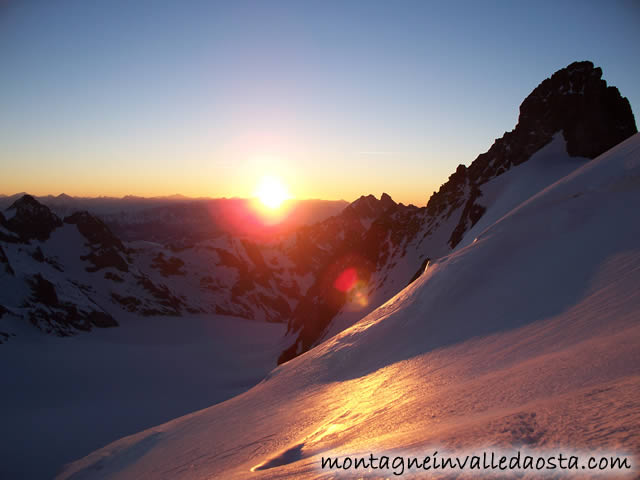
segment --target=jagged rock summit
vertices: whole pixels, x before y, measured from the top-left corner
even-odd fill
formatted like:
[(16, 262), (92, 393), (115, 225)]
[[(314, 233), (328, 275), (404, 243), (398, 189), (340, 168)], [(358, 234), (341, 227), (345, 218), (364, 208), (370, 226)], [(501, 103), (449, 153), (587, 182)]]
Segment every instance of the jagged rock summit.
[[(352, 250), (365, 258), (370, 268), (363, 280), (370, 286), (367, 292), (368, 305), (361, 313), (367, 313), (383, 303), (422, 273), (429, 259), (435, 260), (456, 248), (465, 236), (492, 207), (494, 199), (483, 196), (488, 182), (524, 163), (558, 139), (562, 152), (557, 158), (561, 160), (568, 156), (592, 159), (636, 133), (637, 127), (628, 100), (621, 96), (617, 88), (608, 85), (602, 78), (602, 70), (588, 61), (572, 63), (541, 82), (521, 104), (518, 122), (514, 129), (496, 140), (488, 151), (478, 156), (469, 166), (461, 165), (429, 200), (425, 208), (402, 208), (398, 205), (392, 208), (386, 195), (379, 200), (372, 196), (362, 197), (346, 208), (345, 212), (358, 211), (361, 217), (376, 218), (364, 223), (367, 228), (355, 241), (351, 240)], [(341, 305), (327, 310), (334, 293), (312, 287), (307, 297), (301, 301), (289, 322), (289, 331), (298, 335), (294, 343), (278, 359), (282, 363), (305, 351), (362, 317), (347, 314)], [(549, 182), (559, 179), (550, 173), (546, 177)]]
[(602, 70), (589, 61), (573, 62), (539, 84), (521, 104), (518, 123), (515, 128), (496, 141), (489, 151), (479, 156), (469, 167), (469, 175), (481, 183), (527, 160), (535, 152), (550, 142), (555, 133), (562, 132), (566, 141), (569, 155), (594, 158), (637, 132), (635, 120), (628, 100), (620, 94), (619, 90), (602, 79)]
[(619, 90), (602, 79), (602, 70), (589, 61), (572, 63), (541, 82), (521, 104), (518, 122), (515, 128), (496, 140), (488, 151), (480, 155), (467, 167), (460, 165), (438, 192), (434, 192), (427, 204), (427, 210), (430, 215), (437, 215), (445, 211), (450, 212), (466, 202), (463, 214), (448, 242), (452, 249), (459, 243), (465, 231), (476, 223), (483, 213), (482, 209), (475, 201), (480, 194), (479, 186), (504, 173), (514, 166), (524, 163), (536, 152), (551, 142), (556, 133), (561, 132), (566, 140), (567, 152), (570, 156), (594, 158), (637, 132), (636, 122), (627, 98), (621, 96)]
[(30, 195), (25, 194), (17, 200), (5, 211), (2, 225), (9, 230), (17, 234), (21, 240), (26, 241), (31, 239), (46, 240), (53, 230), (61, 226), (62, 222), (56, 215)]
[(374, 195), (370, 194), (366, 196), (362, 196), (353, 202), (345, 208), (345, 213), (364, 219), (365, 218), (376, 218), (382, 214), (394, 209), (397, 205), (387, 193), (383, 193), (378, 200)]

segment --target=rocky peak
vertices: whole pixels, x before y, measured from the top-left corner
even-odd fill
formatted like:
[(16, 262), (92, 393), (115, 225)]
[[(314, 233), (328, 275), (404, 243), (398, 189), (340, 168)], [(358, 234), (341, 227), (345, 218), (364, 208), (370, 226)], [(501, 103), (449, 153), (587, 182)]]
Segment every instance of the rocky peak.
[(27, 213), (35, 213), (47, 208), (36, 200), (34, 197), (28, 194), (24, 194), (6, 209), (8, 211), (15, 210), (17, 214), (18, 212)]
[(383, 193), (380, 199), (380, 203), (385, 210), (385, 211), (395, 207), (397, 205), (393, 200), (390, 195), (386, 194), (388, 193)]
[(512, 166), (525, 162), (531, 155), (550, 142), (556, 132), (562, 132), (567, 143), (567, 150), (570, 155), (594, 158), (637, 132), (635, 120), (628, 100), (621, 96), (617, 88), (608, 85), (602, 78), (602, 70), (588, 61), (573, 63), (541, 82), (521, 104), (518, 123), (514, 129), (495, 141), (492, 147), (486, 153), (479, 155), (469, 168), (469, 173), (474, 183), (479, 185), (506, 171)]
[(448, 181), (440, 187), (439, 191), (431, 196), (427, 204), (427, 211), (429, 215), (434, 216), (440, 215), (446, 211), (450, 213), (461, 205), (464, 197), (465, 188), (468, 183), (468, 168), (464, 165), (460, 164), (454, 173), (450, 175)]
[(397, 206), (397, 205), (388, 194), (383, 193), (379, 201), (373, 194), (362, 196), (350, 204), (345, 210), (362, 218), (375, 218)]
[(115, 268), (124, 272), (128, 271), (128, 262), (125, 260), (126, 256), (126, 249), (120, 239), (114, 235), (108, 227), (99, 219), (84, 211), (80, 211), (73, 214), (65, 218), (64, 222), (68, 224), (74, 224), (82, 235), (87, 239), (91, 252), (87, 255), (80, 258), (89, 261), (92, 265), (86, 269), (91, 272), (110, 267)]
[(556, 133), (562, 132), (567, 144), (567, 152), (572, 156), (594, 158), (637, 132), (635, 120), (628, 100), (621, 96), (617, 88), (610, 86), (602, 79), (602, 70), (588, 61), (572, 63), (541, 82), (521, 104), (519, 119), (515, 128), (496, 140), (488, 151), (478, 156), (467, 169), (462, 164), (429, 200), (427, 206), (428, 214), (434, 216), (444, 214), (448, 216), (461, 205), (465, 206), (459, 222), (449, 242), (452, 249), (457, 245), (468, 228), (472, 227), (483, 214), (483, 208), (474, 202), (481, 194), (479, 187), (491, 179), (528, 160), (532, 155), (550, 142)]
[[(481, 200), (483, 184), (514, 166), (527, 161), (531, 155), (549, 143), (557, 132), (562, 132), (569, 143), (569, 153), (592, 158), (636, 132), (636, 125), (627, 100), (621, 97), (618, 91), (601, 80), (602, 71), (589, 62), (577, 62), (558, 72), (540, 84), (522, 104), (518, 125), (495, 142), (489, 151), (481, 155), (468, 167), (460, 164), (449, 178), (430, 199), (426, 208), (396, 205), (386, 193), (378, 200), (372, 195), (361, 197), (346, 208), (344, 213), (305, 231), (321, 231), (326, 237), (310, 234), (305, 237), (299, 258), (308, 263), (310, 258), (314, 258), (316, 280), (298, 304), (289, 319), (288, 332), (297, 335), (296, 340), (280, 355), (279, 363), (287, 361), (312, 347), (328, 333), (332, 322), (347, 300), (334, 287), (336, 281), (348, 265), (354, 265), (358, 278), (362, 277), (371, 287), (370, 293), (371, 304), (386, 300), (383, 295), (395, 293), (396, 281), (408, 272), (406, 261), (411, 260), (418, 268), (413, 277), (405, 279), (410, 283), (423, 273), (428, 262), (455, 247), (486, 212)], [(374, 218), (367, 229), (356, 228), (362, 223), (354, 220)], [(318, 245), (317, 238), (326, 239), (321, 248), (312, 248)], [(350, 228), (355, 232), (352, 236), (344, 234)], [(348, 255), (357, 252), (357, 260)], [(403, 280), (399, 288), (408, 284)]]
[(371, 194), (367, 195), (363, 195), (349, 205), (353, 208), (360, 208), (371, 207), (376, 204), (378, 200), (376, 199), (374, 195)]
[(81, 234), (93, 245), (97, 245), (103, 248), (114, 248), (120, 251), (124, 252), (125, 248), (120, 239), (116, 237), (103, 221), (95, 217), (86, 211), (80, 211), (64, 218), (64, 222), (68, 224), (75, 224)]
[(520, 106), (519, 127), (528, 129), (537, 127), (542, 130), (552, 131), (551, 135), (562, 129), (566, 141), (569, 155), (594, 158), (637, 132), (635, 120), (628, 100), (621, 96), (617, 88), (609, 85), (602, 78), (602, 69), (587, 61), (573, 63), (567, 67), (558, 71), (539, 85)]
[(38, 202), (34, 197), (25, 194), (5, 210), (5, 218), (3, 222), (3, 226), (18, 235), (22, 241), (27, 241), (31, 239), (46, 240), (54, 229), (62, 226), (61, 220), (47, 207)]

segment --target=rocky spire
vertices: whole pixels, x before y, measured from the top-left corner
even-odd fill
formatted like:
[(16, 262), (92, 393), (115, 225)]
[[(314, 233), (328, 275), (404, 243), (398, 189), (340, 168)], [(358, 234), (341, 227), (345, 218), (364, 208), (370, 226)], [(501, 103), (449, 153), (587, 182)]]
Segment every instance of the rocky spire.
[(460, 166), (428, 201), (427, 208), (429, 215), (449, 215), (460, 206), (465, 205), (462, 217), (449, 242), (452, 249), (457, 245), (466, 231), (483, 215), (483, 208), (474, 201), (481, 194), (478, 187), (495, 177), (528, 160), (532, 155), (550, 142), (556, 133), (561, 132), (566, 140), (568, 155), (594, 158), (637, 132), (635, 119), (628, 100), (621, 96), (617, 88), (609, 85), (602, 78), (602, 70), (588, 61), (572, 63), (541, 82), (521, 104), (519, 119), (515, 128), (495, 141), (489, 150), (476, 158), (469, 167)]

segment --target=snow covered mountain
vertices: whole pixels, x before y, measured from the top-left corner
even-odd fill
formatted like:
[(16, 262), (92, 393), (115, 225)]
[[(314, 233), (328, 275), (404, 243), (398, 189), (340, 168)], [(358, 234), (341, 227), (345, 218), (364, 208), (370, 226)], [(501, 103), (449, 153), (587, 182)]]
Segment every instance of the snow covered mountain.
[[(201, 204), (184, 199), (125, 199), (132, 208), (122, 212), (112, 199), (98, 199), (101, 206), (90, 213), (77, 210), (87, 201), (64, 196), (37, 199), (27, 195), (0, 198), (0, 342), (8, 359), (27, 357), (18, 334), (34, 349), (63, 340), (24, 331), (27, 324), (52, 335), (68, 336), (102, 327), (122, 326), (74, 338), (76, 347), (101, 341), (127, 347), (131, 329), (139, 325), (182, 325), (164, 336), (189, 337), (192, 320), (224, 315), (224, 325), (245, 325), (237, 332), (229, 326), (228, 341), (239, 335), (250, 350), (249, 328), (236, 317), (287, 324), (287, 335), (265, 350), (261, 366), (243, 376), (262, 375), (278, 356), (281, 366), (251, 392), (192, 416), (124, 439), (69, 467), (62, 478), (202, 478), (246, 478), (256, 466), (255, 476), (291, 478), (317, 477), (317, 454), (389, 448), (411, 449), (441, 441), (450, 449), (479, 441), (544, 446), (567, 441), (571, 433), (565, 417), (579, 425), (586, 449), (602, 431), (608, 446), (637, 450), (638, 431), (628, 428), (599, 392), (613, 392), (619, 409), (637, 425), (638, 410), (629, 393), (637, 388), (638, 282), (637, 222), (632, 221), (638, 202), (638, 134), (595, 160), (590, 160), (638, 131), (627, 100), (601, 79), (601, 70), (586, 61), (568, 66), (540, 84), (521, 105), (518, 125), (467, 167), (461, 165), (423, 208), (395, 203), (389, 196), (364, 196), (334, 214), (320, 213), (321, 222), (301, 221), (295, 229), (258, 236), (234, 226), (247, 220), (246, 214), (215, 216)], [(158, 401), (157, 415), (92, 435), (92, 447), (229, 397), (215, 394), (208, 404), (194, 398), (215, 388), (195, 385), (192, 399)], [(145, 349), (150, 373), (163, 348), (186, 354), (193, 340), (177, 345)], [(207, 369), (225, 366), (235, 349), (215, 347), (220, 352), (205, 361)], [(224, 373), (224, 392), (242, 392), (250, 383), (234, 386)], [(77, 445), (55, 458), (75, 458), (87, 452)], [(197, 339), (196, 351), (209, 351), (210, 339)], [(128, 416), (141, 416), (134, 406), (122, 401)], [(593, 411), (603, 411), (610, 419), (583, 417)], [(281, 332), (279, 325), (261, 325), (259, 331)], [(20, 369), (5, 378), (20, 386)], [(561, 412), (554, 407), (562, 401), (574, 409)], [(123, 347), (125, 360), (140, 354)], [(11, 432), (27, 431), (15, 420)], [(64, 412), (82, 422), (86, 414)], [(48, 370), (34, 366), (35, 378)], [(95, 385), (85, 395), (90, 405)], [(18, 460), (9, 471), (21, 471)], [(215, 221), (200, 228), (200, 220)]]
[[(0, 258), (3, 268), (0, 298), (3, 315), (29, 321), (46, 333), (69, 335), (96, 327), (116, 326), (118, 317), (125, 312), (141, 315), (179, 315), (187, 313), (214, 313), (272, 322), (287, 322), (293, 309), (313, 283), (317, 269), (325, 263), (326, 255), (344, 248), (344, 235), (361, 235), (375, 213), (372, 206), (355, 202), (343, 213), (315, 226), (301, 227), (294, 237), (266, 241), (245, 235), (215, 234), (208, 239), (186, 244), (160, 243), (142, 240), (124, 242), (99, 218), (85, 211), (75, 212), (62, 219), (33, 197), (25, 194), (0, 213)], [(12, 329), (5, 321), (0, 329), (4, 341), (12, 335)], [(306, 238), (314, 244), (314, 253), (304, 249)], [(334, 238), (335, 229), (342, 229), (343, 238)]]
[[(349, 204), (343, 200), (335, 201), (312, 199), (286, 201), (282, 208), (287, 212), (279, 221), (266, 224), (257, 218), (250, 199), (234, 198), (191, 198), (178, 195), (148, 198), (131, 196), (120, 198), (107, 197), (83, 198), (61, 194), (57, 196), (48, 195), (34, 198), (60, 217), (68, 216), (78, 211), (87, 211), (104, 222), (112, 231), (124, 241), (145, 240), (163, 244), (188, 245), (225, 234), (240, 237), (249, 237), (263, 241), (289, 234), (300, 226), (314, 224), (339, 213)], [(9, 196), (0, 196), (0, 209), (4, 209), (26, 194), (21, 193)]]
[[(518, 123), (515, 128), (496, 141), (488, 151), (480, 155), (467, 167), (461, 165), (429, 200), (425, 208), (388, 208), (372, 222), (370, 228), (351, 246), (358, 258), (337, 257), (327, 274), (320, 275), (306, 297), (300, 302), (289, 323), (289, 331), (296, 335), (294, 343), (280, 356), (280, 361), (286, 361), (303, 352), (351, 324), (386, 301), (421, 273), (429, 260), (434, 260), (454, 250), (480, 220), (485, 226), (585, 161), (595, 157), (637, 132), (635, 120), (628, 101), (602, 79), (602, 71), (589, 61), (573, 63), (542, 82), (521, 104)], [(354, 269), (352, 286), (347, 291), (337, 292), (333, 287), (337, 277), (349, 268)], [(533, 159), (541, 168), (524, 166)], [(513, 168), (519, 172), (504, 177)]]
[[(85, 212), (78, 212), (62, 220), (32, 197), (25, 194), (0, 215), (0, 259), (4, 267), (0, 277), (0, 302), (4, 316), (25, 319), (45, 332), (64, 336), (98, 327), (118, 326), (116, 305), (126, 305), (143, 314), (178, 314), (185, 305), (184, 299), (173, 296), (164, 286), (155, 284), (145, 273), (134, 266), (128, 249), (101, 221)], [(3, 338), (7, 339), (12, 333), (3, 330)]]
[[(477, 233), (538, 191), (638, 130), (627, 100), (600, 78), (603, 73), (590, 62), (576, 62), (545, 80), (522, 102), (518, 124), (467, 167), (461, 164), (423, 209), (396, 203), (385, 193), (379, 200), (371, 195), (362, 197), (345, 208), (338, 202), (311, 201), (291, 213), (290, 226), (274, 232), (256, 222), (244, 199), (196, 200), (181, 198), (74, 199), (65, 195), (41, 198), (55, 211), (68, 214), (63, 220), (32, 197), (4, 198), (15, 201), (4, 212), (0, 234), (0, 257), (5, 265), (4, 288), (6, 294), (0, 298), (3, 311), (26, 318), (46, 331), (59, 334), (116, 324), (119, 312), (125, 311), (144, 315), (198, 313), (214, 313), (288, 324), (289, 346), (281, 353), (279, 362), (287, 361), (354, 323), (396, 294), (423, 272), (426, 264), (473, 240)], [(93, 208), (95, 214), (72, 212), (85, 204)], [(317, 223), (306, 223), (342, 209)], [(12, 332), (3, 326), (4, 339)], [(266, 233), (258, 236), (251, 225)], [(17, 206), (22, 213), (14, 218)]]
[[(143, 478), (172, 479), (228, 478), (333, 478), (339, 473), (320, 469), (320, 457), (419, 454), (486, 448), (586, 451), (607, 451), (640, 456), (640, 273), (640, 222), (635, 221), (640, 203), (640, 135), (636, 135), (563, 176), (558, 166), (558, 180), (520, 203), (499, 176), (486, 183), (485, 196), (516, 204), (483, 227), (472, 240), (436, 260), (407, 288), (346, 330), (272, 371), (261, 384), (230, 400), (117, 441), (66, 467), (59, 479)], [(564, 146), (559, 136), (524, 167), (541, 174), (554, 150)], [(344, 473), (372, 479), (394, 473), (360, 469)]]

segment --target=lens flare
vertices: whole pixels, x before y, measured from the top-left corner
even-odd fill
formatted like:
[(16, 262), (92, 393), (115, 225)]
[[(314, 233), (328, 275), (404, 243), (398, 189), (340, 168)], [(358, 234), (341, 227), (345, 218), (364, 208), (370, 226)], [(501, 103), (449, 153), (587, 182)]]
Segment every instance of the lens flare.
[(339, 291), (347, 294), (347, 301), (349, 306), (358, 309), (368, 305), (367, 286), (366, 282), (359, 278), (357, 269), (353, 267), (349, 267), (340, 273), (334, 282), (334, 287)]
[(349, 300), (352, 306), (358, 307), (362, 308), (368, 305), (368, 300), (366, 284), (362, 281), (357, 281), (353, 288), (349, 291)]
[(351, 290), (355, 285), (358, 279), (357, 270), (352, 267), (343, 271), (336, 279), (334, 283), (334, 287), (338, 290), (342, 292), (347, 292)]

